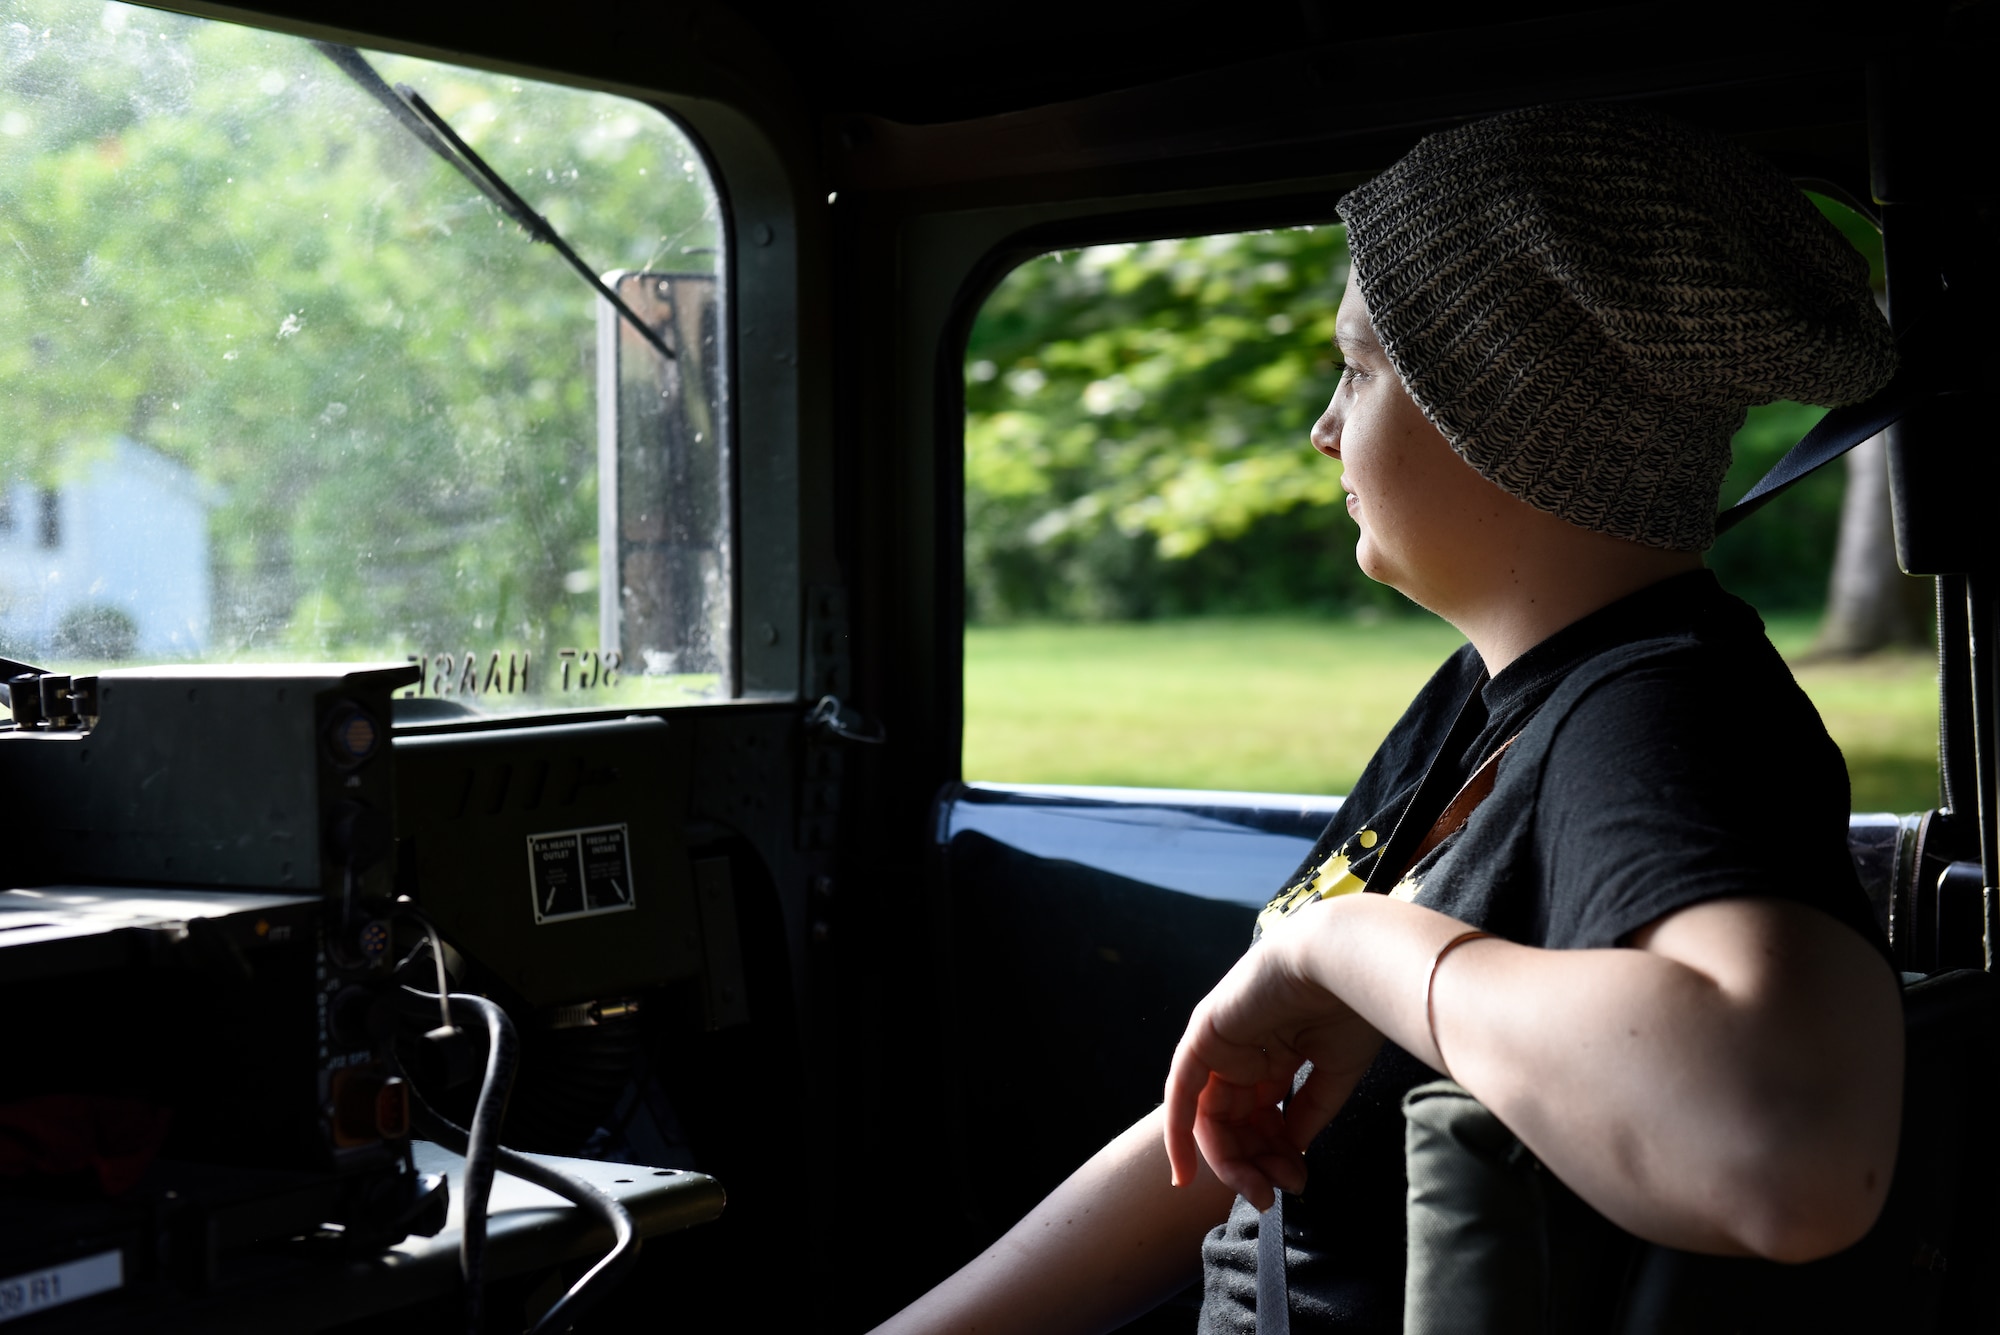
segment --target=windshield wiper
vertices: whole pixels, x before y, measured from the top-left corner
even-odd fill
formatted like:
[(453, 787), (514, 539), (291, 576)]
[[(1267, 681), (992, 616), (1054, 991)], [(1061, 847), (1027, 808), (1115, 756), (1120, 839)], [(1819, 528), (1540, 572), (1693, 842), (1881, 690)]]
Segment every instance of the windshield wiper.
[(471, 182), (492, 203), (529, 233), (534, 240), (550, 245), (667, 360), (677, 360), (668, 343), (592, 270), (545, 218), (534, 210), (410, 85), (389, 86), (357, 49), (340, 44), (314, 41), (320, 52), (392, 113), (406, 130)]

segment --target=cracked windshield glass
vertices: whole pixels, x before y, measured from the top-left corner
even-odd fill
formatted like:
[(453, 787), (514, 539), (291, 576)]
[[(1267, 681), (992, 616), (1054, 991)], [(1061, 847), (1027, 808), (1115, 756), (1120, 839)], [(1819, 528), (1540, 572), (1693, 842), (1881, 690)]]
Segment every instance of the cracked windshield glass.
[(422, 664), (398, 717), (670, 703), (732, 691), (728, 473), (722, 403), (719, 200), (695, 146), (658, 110), (618, 97), (392, 55), (362, 52), (119, 4), (0, 0), (0, 655), (63, 672), (185, 662), (390, 661)]

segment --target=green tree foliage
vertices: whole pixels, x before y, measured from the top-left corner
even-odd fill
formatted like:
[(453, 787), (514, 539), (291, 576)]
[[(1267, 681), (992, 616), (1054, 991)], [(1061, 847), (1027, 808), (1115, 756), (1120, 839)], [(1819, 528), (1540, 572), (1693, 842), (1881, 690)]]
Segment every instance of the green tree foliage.
[[(596, 299), (551, 249), (534, 243), (306, 42), (137, 8), (64, 0), (0, 0), (0, 478), (56, 486), (80, 475), (120, 432), (191, 467), (212, 492), (217, 656), (334, 657), (596, 643), (597, 508), (593, 367)], [(388, 81), (411, 83), (598, 267), (712, 272), (718, 210), (693, 146), (664, 117), (629, 101), (402, 58), (373, 57)]]
[[(1404, 606), (1399, 597), (1367, 580), (1353, 565), (1354, 524), (1340, 503), (1339, 468), (1310, 449), (1306, 433), (1333, 391), (1332, 325), (1348, 269), (1343, 227), (1336, 226), (1105, 246), (1031, 259), (1001, 281), (975, 323), (967, 350), (966, 553), (969, 615), (978, 622), (1040, 616), (1106, 619), (1197, 613)], [(1763, 608), (1810, 608), (1822, 599), (1841, 506), (1840, 471), (1826, 469), (1724, 539), (1710, 557), (1725, 581)], [(1735, 441), (1736, 460), (1724, 492), (1733, 501), (1818, 419), (1820, 409), (1782, 402), (1754, 409)]]
[(1044, 257), (1015, 269), (987, 302), (969, 340), (967, 394), (967, 560), (969, 605), (977, 619), (1040, 614), (1111, 617), (1368, 600), (1370, 586), (1346, 563), (1328, 559), (1353, 525), (1337, 504), (1339, 471), (1311, 451), (1305, 437), (1335, 378), (1331, 327), (1348, 266), (1342, 228), (1328, 227), (1101, 247)]

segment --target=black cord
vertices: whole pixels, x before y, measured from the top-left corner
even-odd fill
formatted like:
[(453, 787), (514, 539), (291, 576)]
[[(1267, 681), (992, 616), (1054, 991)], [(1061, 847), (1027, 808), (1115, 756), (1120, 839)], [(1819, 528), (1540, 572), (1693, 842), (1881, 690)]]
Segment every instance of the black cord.
[(419, 950), (428, 947), (434, 964), (437, 992), (433, 995), (440, 1007), (440, 1028), (448, 1030), (452, 1027), (447, 998), (449, 994), (449, 981), (444, 958), (441, 938), (430, 918), (412, 903), (403, 901), (398, 903), (393, 915), (416, 923), (425, 932), (425, 941), (415, 948), (397, 964), (395, 972), (400, 977), (403, 969), (413, 963)]
[(464, 1190), (465, 1219), (461, 1237), (461, 1267), (467, 1284), (467, 1316), (469, 1335), (479, 1335), (488, 1206), (499, 1145), (499, 1132), (518, 1062), (518, 1046), (512, 1023), (498, 1005), (483, 997), (452, 993), (447, 1000), (455, 1011), (472, 1011), (485, 1021), (489, 1036), (489, 1055), (468, 1138)]
[[(470, 1012), (484, 1021), (490, 1039), (487, 1063), (469, 1132), (459, 1131), (460, 1143), (450, 1147), (464, 1155), (465, 1166), (461, 1188), (463, 1211), (460, 1254), (462, 1275), (466, 1286), (466, 1318), (469, 1335), (480, 1335), (481, 1301), (490, 1194), (497, 1160), (506, 1153), (499, 1146), (498, 1135), (518, 1061), (518, 1046), (513, 1026), (503, 1010), (485, 997), (450, 993), (445, 1000), (460, 1012)], [(433, 1001), (437, 994), (406, 987), (406, 991)], [(418, 1104), (430, 1111), (418, 1093)]]
[[(511, 1175), (537, 1185), (594, 1214), (611, 1232), (615, 1241), (611, 1250), (573, 1284), (533, 1327), (528, 1335), (556, 1335), (572, 1326), (611, 1284), (630, 1270), (639, 1255), (640, 1241), (629, 1212), (616, 1198), (589, 1183), (573, 1177), (535, 1159), (503, 1147), (496, 1147), (497, 1164)], [(432, 1108), (413, 1086), (411, 1092), (428, 1133), (445, 1147), (464, 1154), (469, 1146), (469, 1133)]]

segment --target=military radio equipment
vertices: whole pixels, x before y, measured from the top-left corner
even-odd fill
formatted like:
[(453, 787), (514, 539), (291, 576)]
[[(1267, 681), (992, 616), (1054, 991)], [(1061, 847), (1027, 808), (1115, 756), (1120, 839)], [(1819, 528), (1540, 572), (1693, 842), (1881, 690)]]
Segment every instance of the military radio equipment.
[(63, 1146), (84, 1186), (54, 1201), (10, 1196), (0, 1204), (0, 1249), (9, 1269), (83, 1283), (116, 1272), (112, 1286), (207, 1285), (254, 1244), (328, 1229), (379, 1242), (442, 1226), (442, 1185), (415, 1173), (409, 1152), (410, 1101), (386, 1050), (396, 1024), (392, 952), (394, 767), (391, 761), (390, 693), (415, 678), (414, 667), (277, 666), (126, 669), (73, 678), (20, 671), (8, 684), (14, 724), (0, 733), (0, 791), (9, 795), (0, 865), (0, 999), (8, 1016), (11, 1059), (0, 1072), (0, 1107), (33, 1144)]

